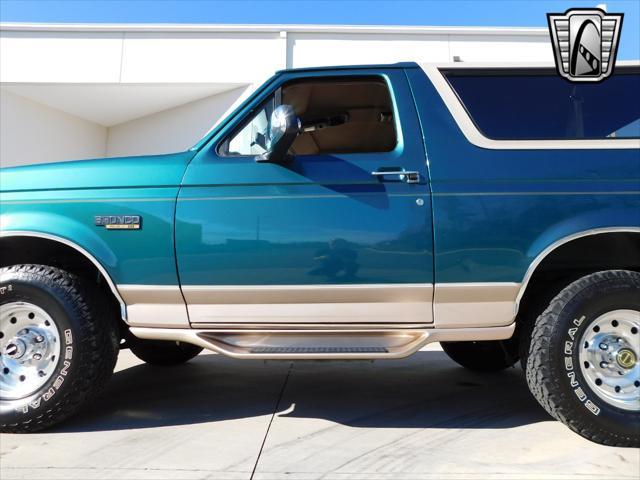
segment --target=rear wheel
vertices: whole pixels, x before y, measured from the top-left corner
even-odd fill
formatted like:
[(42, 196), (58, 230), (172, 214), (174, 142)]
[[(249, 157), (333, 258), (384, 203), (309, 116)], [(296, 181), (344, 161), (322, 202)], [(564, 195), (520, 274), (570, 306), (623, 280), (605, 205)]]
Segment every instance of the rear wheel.
[(592, 274), (581, 278), (561, 291), (537, 320), (533, 331), (527, 367), (527, 380), (532, 392), (541, 405), (554, 417), (582, 436), (598, 443), (613, 445), (639, 447), (640, 443), (640, 366), (638, 359), (640, 351), (640, 272), (612, 270)]
[(140, 359), (149, 364), (161, 366), (169, 366), (182, 364), (187, 362), (198, 355), (204, 348), (187, 343), (171, 341), (144, 340), (136, 338), (131, 338), (127, 343), (133, 354)]
[(502, 370), (512, 366), (518, 361), (517, 348), (517, 342), (513, 339), (501, 341), (480, 341), (458, 342), (440, 342), (445, 353), (453, 360), (462, 366), (471, 370), (486, 372), (493, 372)]
[(110, 309), (103, 307), (100, 295), (76, 276), (57, 268), (39, 265), (18, 265), (0, 269), (0, 432), (19, 432), (36, 431), (58, 423), (75, 413), (84, 405), (98, 394), (112, 373), (118, 354), (117, 322), (110, 313)]

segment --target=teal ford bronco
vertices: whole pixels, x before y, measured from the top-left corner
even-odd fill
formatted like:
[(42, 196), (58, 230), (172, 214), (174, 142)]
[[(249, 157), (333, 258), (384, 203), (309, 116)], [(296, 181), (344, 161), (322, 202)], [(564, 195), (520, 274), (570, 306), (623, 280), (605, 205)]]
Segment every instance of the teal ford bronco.
[(582, 436), (603, 444), (640, 447), (640, 64), (619, 64), (614, 76), (598, 84), (571, 84), (547, 67), (482, 67), (405, 64), (303, 69), (278, 72), (190, 150), (175, 154), (56, 163), (1, 170), (0, 305), (0, 430), (6, 432), (34, 432), (64, 420), (97, 395), (110, 376), (122, 347), (151, 364), (173, 365), (188, 361), (204, 348), (239, 359), (388, 359), (406, 357), (431, 342), (440, 342), (446, 354), (464, 367), (479, 371), (496, 371), (521, 364), (533, 395), (551, 415)]

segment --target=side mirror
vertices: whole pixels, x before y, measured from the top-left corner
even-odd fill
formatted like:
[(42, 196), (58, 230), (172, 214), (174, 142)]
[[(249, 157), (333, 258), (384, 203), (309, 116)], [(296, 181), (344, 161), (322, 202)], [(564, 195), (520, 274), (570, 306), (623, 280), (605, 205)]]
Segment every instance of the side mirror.
[(289, 150), (300, 130), (301, 126), (300, 120), (296, 115), (294, 109), (291, 105), (280, 105), (273, 110), (269, 124), (269, 137), (267, 143), (267, 151), (255, 159), (259, 162), (283, 162), (287, 159)]

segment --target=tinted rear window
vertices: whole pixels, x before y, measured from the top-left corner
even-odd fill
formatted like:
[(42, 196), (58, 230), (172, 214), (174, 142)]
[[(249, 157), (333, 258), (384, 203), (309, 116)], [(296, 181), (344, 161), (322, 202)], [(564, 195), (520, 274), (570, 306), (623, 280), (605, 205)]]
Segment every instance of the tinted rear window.
[(570, 139), (640, 138), (640, 74), (636, 72), (620, 72), (619, 68), (615, 75), (598, 84), (572, 84), (555, 74), (521, 73), (493, 75), (458, 71), (444, 71), (445, 75), (478, 128), (486, 137), (497, 139)]

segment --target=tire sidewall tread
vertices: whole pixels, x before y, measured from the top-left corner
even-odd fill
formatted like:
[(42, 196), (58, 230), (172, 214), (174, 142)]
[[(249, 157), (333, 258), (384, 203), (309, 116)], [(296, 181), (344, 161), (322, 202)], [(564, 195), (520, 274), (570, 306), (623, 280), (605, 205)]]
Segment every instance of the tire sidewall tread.
[(582, 375), (578, 357), (581, 337), (592, 321), (606, 311), (629, 307), (629, 300), (633, 303), (633, 308), (640, 308), (640, 273), (623, 270), (609, 270), (588, 275), (570, 284), (553, 299), (546, 310), (539, 316), (533, 329), (526, 371), (527, 382), (534, 396), (549, 414), (582, 436), (601, 444), (623, 446), (640, 446), (640, 413), (620, 409), (609, 404), (596, 395)]
[[(101, 297), (97, 289), (77, 276), (58, 268), (42, 265), (25, 264), (6, 267), (0, 270), (0, 304), (18, 301), (33, 303), (46, 311), (56, 323), (62, 344), (57, 366), (47, 383), (32, 395), (18, 400), (0, 400), (0, 432), (18, 432), (37, 431), (58, 423), (75, 413), (98, 395), (113, 372), (118, 352), (117, 324), (106, 302)], [(66, 352), (66, 347), (71, 347), (71, 353)]]

